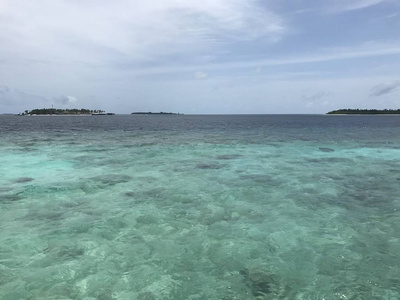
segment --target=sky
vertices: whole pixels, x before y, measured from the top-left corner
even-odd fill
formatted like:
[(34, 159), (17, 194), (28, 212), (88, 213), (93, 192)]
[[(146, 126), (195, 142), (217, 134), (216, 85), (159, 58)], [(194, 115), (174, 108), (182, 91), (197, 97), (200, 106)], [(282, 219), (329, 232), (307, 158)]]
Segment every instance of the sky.
[(318, 114), (342, 108), (400, 109), (400, 0), (204, 0), (200, 1), (180, 0), (106, 0), (0, 0), (0, 113), (17, 113), (36, 108), (79, 108), (98, 109), (118, 113), (129, 113), (138, 111), (175, 112), (192, 114)]

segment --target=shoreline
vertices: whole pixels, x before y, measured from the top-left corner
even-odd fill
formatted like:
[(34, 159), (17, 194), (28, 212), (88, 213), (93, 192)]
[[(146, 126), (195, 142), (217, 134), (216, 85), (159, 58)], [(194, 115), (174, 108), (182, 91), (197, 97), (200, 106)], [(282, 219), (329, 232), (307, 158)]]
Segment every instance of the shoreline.
[(17, 114), (13, 116), (16, 116), (29, 117), (46, 116), (51, 117), (56, 116), (56, 117), (73, 116), (92, 116), (92, 114), (31, 114), (19, 115)]

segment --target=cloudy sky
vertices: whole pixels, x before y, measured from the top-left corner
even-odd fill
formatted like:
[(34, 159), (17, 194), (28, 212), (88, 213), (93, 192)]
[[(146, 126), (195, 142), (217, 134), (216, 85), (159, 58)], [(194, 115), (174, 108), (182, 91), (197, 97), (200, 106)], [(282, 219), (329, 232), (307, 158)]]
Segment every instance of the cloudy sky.
[(121, 0), (117, 1), (95, 0), (0, 0), (0, 113), (16, 113), (29, 109), (46, 107), (102, 109), (110, 112), (125, 113), (136, 111), (169, 111), (189, 114), (204, 113), (321, 113), (340, 108), (400, 108), (400, 0), (204, 0), (200, 1), (182, 0)]

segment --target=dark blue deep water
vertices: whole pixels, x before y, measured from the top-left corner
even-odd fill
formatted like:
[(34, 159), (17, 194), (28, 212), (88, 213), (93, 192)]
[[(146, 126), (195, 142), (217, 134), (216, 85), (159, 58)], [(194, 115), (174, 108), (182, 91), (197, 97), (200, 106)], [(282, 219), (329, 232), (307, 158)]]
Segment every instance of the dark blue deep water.
[(400, 116), (252, 115), (117, 115), (111, 116), (0, 116), (0, 299), (326, 299), (400, 299)]

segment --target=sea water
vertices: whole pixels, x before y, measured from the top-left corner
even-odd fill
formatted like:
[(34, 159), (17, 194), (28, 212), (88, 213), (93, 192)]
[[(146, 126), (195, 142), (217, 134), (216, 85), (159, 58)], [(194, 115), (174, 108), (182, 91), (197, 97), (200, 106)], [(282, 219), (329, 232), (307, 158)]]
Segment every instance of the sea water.
[(111, 116), (0, 116), (0, 299), (225, 299), (400, 299), (400, 116), (249, 115), (233, 116), (154, 115)]

